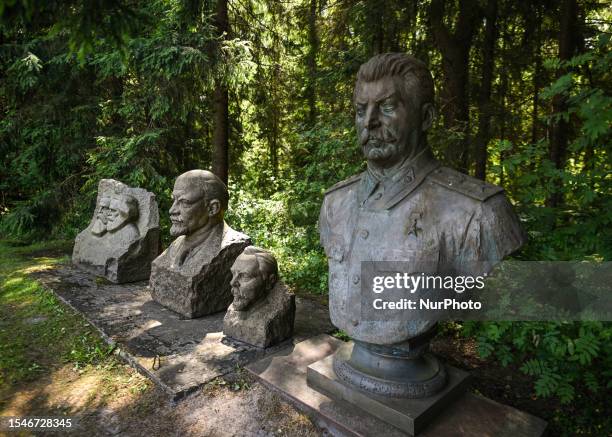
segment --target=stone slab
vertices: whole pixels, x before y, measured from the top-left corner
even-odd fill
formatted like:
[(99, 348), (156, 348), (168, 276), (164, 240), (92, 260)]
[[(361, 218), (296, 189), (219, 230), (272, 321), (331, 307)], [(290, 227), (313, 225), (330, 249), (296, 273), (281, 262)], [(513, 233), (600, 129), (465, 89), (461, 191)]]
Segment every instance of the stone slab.
[(333, 368), (333, 356), (331, 355), (307, 366), (307, 382), (310, 387), (325, 394), (334, 399), (340, 398), (390, 424), (413, 435), (423, 430), (430, 421), (446, 407), (465, 392), (469, 384), (469, 373), (446, 364), (447, 378), (447, 383), (444, 389), (435, 395), (420, 399), (403, 399), (386, 397), (367, 394), (343, 383), (336, 375)]
[(108, 343), (117, 345), (121, 356), (140, 371), (149, 377), (176, 400), (215, 378), (234, 371), (236, 367), (245, 365), (290, 345), (293, 341), (300, 342), (311, 336), (335, 330), (329, 319), (327, 307), (309, 299), (297, 298), (294, 338), (272, 348), (262, 349), (224, 337), (222, 333), (224, 312), (196, 319), (187, 319), (153, 301), (145, 282), (116, 285), (65, 263), (51, 269), (33, 273), (36, 279), (53, 292), (63, 301), (85, 317), (101, 334)]
[[(327, 429), (334, 436), (367, 436), (404, 437), (408, 434), (341, 399), (333, 399), (307, 385), (307, 370), (308, 366), (331, 355), (341, 346), (342, 342), (328, 335), (319, 335), (281, 350), (247, 366), (246, 369), (254, 375), (263, 383), (276, 391), (312, 417), (318, 425)], [(437, 416), (419, 435), (425, 437), (454, 437), (471, 436), (494, 437), (534, 437), (544, 435), (547, 425), (545, 421), (529, 414), (480, 396), (467, 392), (462, 395)]]

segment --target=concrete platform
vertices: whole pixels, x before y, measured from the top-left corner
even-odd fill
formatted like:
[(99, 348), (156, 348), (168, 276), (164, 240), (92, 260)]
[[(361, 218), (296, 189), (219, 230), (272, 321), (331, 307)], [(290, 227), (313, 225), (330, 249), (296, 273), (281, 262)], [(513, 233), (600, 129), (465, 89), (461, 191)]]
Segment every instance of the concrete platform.
[(106, 341), (117, 345), (121, 356), (150, 378), (175, 399), (179, 399), (215, 378), (234, 371), (237, 366), (242, 366), (315, 335), (333, 331), (327, 307), (311, 300), (296, 298), (295, 340), (267, 349), (261, 349), (223, 337), (222, 332), (224, 312), (196, 319), (186, 319), (151, 300), (146, 282), (116, 285), (75, 268), (67, 263), (52, 269), (34, 273), (35, 278), (67, 304), (83, 315), (101, 334)]
[[(327, 335), (320, 335), (288, 347), (247, 366), (247, 370), (257, 377), (265, 384), (278, 392), (312, 417), (321, 426), (329, 430), (332, 435), (343, 436), (376, 436), (395, 437), (410, 435), (343, 400), (331, 398), (307, 385), (307, 367), (333, 354), (343, 342)], [(544, 435), (548, 424), (541, 419), (513, 408), (471, 393), (465, 393), (434, 418), (424, 430), (416, 435), (426, 437), (474, 436), (491, 437), (535, 437)]]

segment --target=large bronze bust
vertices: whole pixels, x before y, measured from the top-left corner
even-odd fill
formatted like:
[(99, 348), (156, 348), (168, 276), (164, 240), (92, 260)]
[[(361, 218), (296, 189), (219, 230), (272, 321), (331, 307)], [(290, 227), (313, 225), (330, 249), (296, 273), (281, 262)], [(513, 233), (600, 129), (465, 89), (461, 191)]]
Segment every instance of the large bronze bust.
[[(456, 272), (468, 274), (482, 273), (469, 271), (476, 261), (491, 266), (520, 247), (526, 241), (517, 218), (502, 189), (440, 165), (429, 149), (426, 134), (435, 117), (433, 79), (425, 64), (410, 56), (398, 53), (376, 55), (360, 67), (354, 93), (355, 121), (359, 143), (367, 161), (367, 170), (336, 184), (326, 191), (320, 214), (320, 236), (329, 264), (329, 303), (332, 322), (355, 340), (352, 357), (346, 361), (336, 360), (334, 367), (339, 377), (366, 390), (393, 396), (422, 397), (439, 390), (446, 383), (443, 365), (424, 353), (435, 322), (424, 320), (361, 320), (361, 261), (403, 261), (415, 266), (451, 266)], [(405, 358), (400, 366), (409, 366), (395, 373), (388, 385), (380, 384), (377, 378), (385, 379), (390, 373), (377, 373), (382, 368), (395, 368), (397, 361), (387, 362), (385, 357)], [(409, 376), (404, 382), (402, 372)]]

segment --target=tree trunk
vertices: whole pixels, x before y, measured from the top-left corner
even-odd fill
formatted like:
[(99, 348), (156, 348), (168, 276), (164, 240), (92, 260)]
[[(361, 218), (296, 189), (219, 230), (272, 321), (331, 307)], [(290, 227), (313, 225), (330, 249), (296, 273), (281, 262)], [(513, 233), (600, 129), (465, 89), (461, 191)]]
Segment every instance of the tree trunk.
[[(504, 142), (506, 135), (506, 121), (508, 117), (506, 117), (506, 100), (508, 89), (508, 74), (500, 74), (500, 83), (498, 93), (500, 97), (499, 101), (500, 103), (500, 125), (499, 138), (500, 142)], [(507, 45), (506, 40), (507, 35), (503, 30), (506, 24), (502, 21), (500, 28), (501, 30), (501, 45), (500, 49), (502, 56), (500, 64), (500, 71), (505, 73), (507, 67), (506, 60), (504, 57)], [(500, 168), (500, 186), (504, 187), (505, 181), (504, 167), (503, 165), (505, 158), (505, 151), (501, 150), (499, 158)]]
[(306, 97), (309, 111), (308, 114), (308, 118), (309, 126), (315, 126), (317, 110), (316, 107), (316, 82), (317, 68), (316, 59), (318, 51), (318, 39), (316, 26), (317, 10), (317, 0), (310, 0), (308, 19), (308, 32), (309, 48), (306, 62), (307, 70), (307, 78)]
[(386, 6), (386, 0), (367, 0), (366, 5), (366, 27), (370, 33), (369, 35), (369, 48), (370, 56), (378, 54), (384, 53), (385, 49), (385, 27), (384, 18)]
[(535, 61), (533, 79), (533, 91), (532, 122), (531, 143), (534, 144), (538, 141), (539, 109), (539, 100), (540, 80), (540, 76), (542, 72), (541, 39), (541, 15), (538, 8), (535, 12), (536, 16), (535, 41), (535, 54), (534, 52)]
[(221, 85), (217, 85), (213, 96), (214, 112), (213, 145), (212, 172), (219, 177), (226, 185), (228, 181), (229, 159), (228, 147), (229, 129), (228, 92), (227, 88)]
[[(213, 97), (214, 119), (214, 125), (212, 143), (213, 147), (212, 160), (212, 170), (226, 185), (228, 181), (229, 161), (229, 124), (228, 91), (227, 87), (218, 78), (215, 88)], [(216, 6), (215, 25), (217, 32), (217, 36), (220, 40), (229, 33), (229, 25), (227, 0), (217, 0)]]
[[(574, 54), (576, 50), (579, 38), (578, 19), (578, 8), (576, 0), (563, 0), (561, 6), (560, 29), (558, 41), (559, 47), (559, 57), (561, 61), (570, 59)], [(566, 160), (566, 152), (569, 134), (569, 123), (563, 119), (559, 119), (553, 126), (552, 129), (549, 150), (549, 158), (557, 169), (561, 169), (565, 168)], [(558, 114), (567, 111), (567, 102), (565, 97), (557, 94), (552, 100), (553, 113)], [(550, 195), (546, 202), (547, 206), (554, 207), (558, 206), (562, 201), (562, 194), (559, 190)], [(566, 73), (566, 69), (561, 68), (558, 73), (558, 78)]]
[(445, 5), (444, 0), (432, 0), (429, 12), (431, 26), (435, 41), (442, 55), (442, 64), (445, 82), (442, 94), (445, 127), (458, 133), (462, 138), (450, 144), (446, 155), (450, 161), (462, 171), (466, 172), (468, 168), (469, 120), (469, 98), (468, 94), (469, 72), (469, 53), (475, 28), (480, 15), (480, 11), (476, 0), (460, 0), (458, 17), (452, 33), (444, 23)]
[(484, 42), (483, 43), (483, 55), (482, 78), (479, 100), (479, 122), (478, 131), (475, 141), (474, 151), (475, 155), (475, 177), (486, 180), (487, 146), (490, 139), (491, 101), (491, 89), (493, 77), (494, 61), (494, 52), (497, 35), (497, 29), (496, 25), (497, 15), (497, 0), (488, 0), (485, 13), (486, 21)]

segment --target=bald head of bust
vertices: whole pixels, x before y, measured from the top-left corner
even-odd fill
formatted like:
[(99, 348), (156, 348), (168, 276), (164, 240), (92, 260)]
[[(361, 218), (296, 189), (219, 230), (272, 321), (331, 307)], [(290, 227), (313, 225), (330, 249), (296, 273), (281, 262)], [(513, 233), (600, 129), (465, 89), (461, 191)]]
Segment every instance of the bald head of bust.
[(172, 224), (170, 232), (173, 237), (177, 237), (181, 235), (190, 235), (208, 224), (215, 224), (223, 221), (224, 213), (227, 208), (229, 197), (227, 187), (219, 178), (209, 171), (203, 170), (191, 170), (180, 175), (175, 182), (173, 193), (173, 204), (169, 211)]

